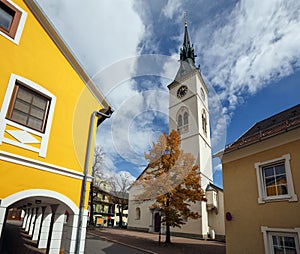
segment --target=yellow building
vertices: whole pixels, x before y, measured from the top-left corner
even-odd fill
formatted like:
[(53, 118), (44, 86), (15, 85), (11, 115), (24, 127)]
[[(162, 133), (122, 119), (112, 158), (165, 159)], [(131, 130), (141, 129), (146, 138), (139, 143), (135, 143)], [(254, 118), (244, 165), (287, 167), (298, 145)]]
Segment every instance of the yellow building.
[(86, 172), (90, 165), (85, 162), (89, 154), (87, 139), (92, 140), (97, 118), (99, 123), (110, 116), (110, 108), (106, 101), (53, 27), (34, 0), (0, 0), (0, 137), (0, 237), (5, 226), (8, 209), (15, 208), (22, 209), (25, 213), (22, 227), (36, 241), (39, 248), (47, 249), (49, 253), (58, 253), (62, 249), (66, 253), (83, 253), (87, 212), (88, 194), (90, 177)]
[(226, 254), (232, 254), (253, 253), (257, 254), (290, 253), (300, 253), (299, 245), (300, 237), (300, 205), (299, 201), (300, 185), (300, 158), (299, 154), (300, 148), (300, 104), (257, 123), (236, 141), (225, 149), (223, 154), (217, 155), (222, 158), (225, 211), (226, 217), (225, 229), (226, 235)]

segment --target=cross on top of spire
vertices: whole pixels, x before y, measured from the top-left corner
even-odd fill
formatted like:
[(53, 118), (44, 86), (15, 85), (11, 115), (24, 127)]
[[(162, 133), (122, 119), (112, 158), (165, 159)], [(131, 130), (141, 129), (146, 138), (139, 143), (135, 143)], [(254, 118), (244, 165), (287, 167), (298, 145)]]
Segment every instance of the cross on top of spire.
[(184, 24), (186, 28), (188, 26), (187, 17), (187, 12), (184, 12)]

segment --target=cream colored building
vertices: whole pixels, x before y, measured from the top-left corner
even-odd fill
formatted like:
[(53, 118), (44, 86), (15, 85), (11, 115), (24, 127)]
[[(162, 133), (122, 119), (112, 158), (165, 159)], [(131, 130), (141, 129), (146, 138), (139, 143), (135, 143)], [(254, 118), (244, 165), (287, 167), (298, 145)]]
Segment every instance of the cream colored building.
[(226, 254), (232, 254), (253, 253), (257, 254), (290, 253), (300, 253), (299, 245), (300, 235), (300, 205), (299, 201), (300, 183), (300, 158), (299, 154), (300, 148), (300, 104), (296, 106), (257, 123), (235, 142), (218, 155), (222, 158), (226, 221)]
[[(180, 67), (173, 82), (168, 86), (169, 90), (169, 132), (176, 130), (181, 134), (181, 148), (187, 153), (191, 153), (195, 156), (196, 163), (199, 167), (199, 172), (201, 176), (201, 187), (205, 190), (209, 184), (213, 182), (212, 162), (210, 132), (210, 128), (208, 102), (208, 89), (203, 80), (200, 70), (195, 65), (195, 60), (194, 49), (190, 42), (186, 23), (183, 46), (180, 53)], [(192, 205), (192, 209), (201, 214), (201, 218), (196, 220), (188, 219), (184, 225), (180, 228), (172, 228), (170, 232), (181, 235), (190, 235), (202, 238), (207, 238), (213, 231), (217, 237), (224, 238), (224, 222), (223, 209), (219, 209), (216, 215), (217, 209), (207, 208), (206, 202), (198, 202)], [(135, 200), (135, 197), (140, 191), (137, 186), (133, 184), (129, 192), (129, 213), (128, 224), (129, 228), (146, 230), (151, 232), (155, 232), (155, 224), (160, 213), (160, 211), (148, 208), (153, 204), (154, 200), (150, 200), (141, 202)], [(223, 193), (219, 187), (218, 191), (212, 190), (215, 194), (214, 198), (217, 200), (215, 204), (219, 203), (219, 207), (223, 207)], [(210, 223), (209, 219), (218, 220)]]

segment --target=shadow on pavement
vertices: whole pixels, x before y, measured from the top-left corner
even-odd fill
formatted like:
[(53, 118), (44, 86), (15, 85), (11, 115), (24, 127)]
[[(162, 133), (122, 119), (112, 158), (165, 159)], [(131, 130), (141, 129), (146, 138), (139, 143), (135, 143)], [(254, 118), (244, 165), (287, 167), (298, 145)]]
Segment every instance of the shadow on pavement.
[(3, 234), (3, 238), (2, 247), (0, 253), (3, 254), (44, 254), (46, 250), (38, 250), (37, 245), (36, 241), (32, 241), (25, 231), (21, 228), (21, 222), (19, 221), (7, 221), (4, 228)]

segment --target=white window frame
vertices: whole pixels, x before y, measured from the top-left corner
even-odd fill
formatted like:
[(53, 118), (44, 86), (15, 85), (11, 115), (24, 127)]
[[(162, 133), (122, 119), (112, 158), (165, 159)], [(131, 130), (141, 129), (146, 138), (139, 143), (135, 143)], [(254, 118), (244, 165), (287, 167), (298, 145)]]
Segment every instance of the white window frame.
[(293, 228), (295, 229), (289, 228), (291, 229), (285, 228), (271, 228), (264, 226), (261, 227), (261, 232), (263, 233), (263, 237), (265, 250), (265, 254), (274, 254), (274, 250), (273, 245), (272, 236), (275, 235), (290, 236), (295, 237), (295, 241), (297, 252), (298, 253), (300, 253), (300, 249), (299, 245), (300, 241), (300, 228)]
[[(189, 131), (189, 120), (190, 122), (189, 115), (189, 111), (187, 107), (183, 106), (178, 110), (176, 117), (177, 131), (181, 134), (187, 133)], [(178, 124), (179, 115), (181, 115), (182, 119), (182, 124), (180, 127)], [(187, 120), (188, 122), (186, 123), (185, 124), (184, 118), (184, 114), (186, 113), (187, 115)]]
[[(293, 202), (298, 201), (297, 195), (295, 193), (293, 183), (291, 170), (290, 163), (290, 154), (286, 154), (282, 156), (269, 161), (259, 162), (255, 163), (256, 175), (257, 175), (258, 191), (259, 195), (258, 199), (258, 203), (261, 204), (268, 202), (277, 201), (288, 200), (289, 202)], [(288, 193), (284, 195), (274, 196), (267, 196), (265, 189), (263, 176), (262, 167), (272, 164), (274, 164), (283, 161), (284, 161), (286, 173), (287, 183), (287, 187)]]
[[(39, 157), (46, 157), (46, 155), (50, 133), (54, 112), (56, 101), (56, 97), (50, 92), (41, 86), (21, 76), (15, 74), (11, 74), (2, 106), (0, 113), (0, 146), (2, 142), (6, 143), (39, 153)], [(7, 113), (11, 101), (14, 88), (17, 81), (18, 81), (25, 85), (29, 88), (39, 92), (47, 97), (51, 98), (51, 101), (48, 113), (47, 122), (43, 133), (25, 126), (17, 123), (6, 118)], [(31, 135), (32, 137), (37, 136), (41, 138), (40, 145), (39, 147), (33, 146), (29, 143), (19, 141), (5, 137), (5, 132), (10, 133), (9, 126), (11, 126), (15, 129), (21, 131), (27, 135)]]
[(12, 1), (10, 0), (5, 0), (9, 3), (22, 13), (21, 16), (16, 32), (15, 36), (13, 38), (1, 31), (0, 30), (0, 35), (4, 36), (6, 38), (14, 43), (18, 45), (20, 41), (21, 36), (25, 25), (25, 23), (27, 16), (27, 12), (22, 9)]

